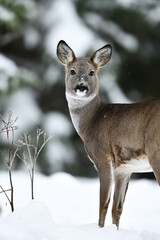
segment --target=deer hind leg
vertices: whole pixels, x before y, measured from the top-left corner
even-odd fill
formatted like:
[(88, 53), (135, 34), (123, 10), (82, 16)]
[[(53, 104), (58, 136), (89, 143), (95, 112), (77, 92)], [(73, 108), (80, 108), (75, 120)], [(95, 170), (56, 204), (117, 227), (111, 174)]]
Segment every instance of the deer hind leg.
[(106, 215), (108, 208), (110, 200), (111, 191), (112, 187), (112, 176), (111, 167), (109, 164), (108, 166), (104, 166), (100, 169), (99, 170), (100, 188), (100, 199), (99, 216), (99, 225), (100, 227), (104, 227)]
[(119, 223), (123, 208), (123, 206), (125, 199), (126, 193), (127, 191), (130, 178), (130, 174), (126, 175), (115, 175), (115, 187), (113, 200), (112, 213), (112, 223), (116, 225), (118, 230), (119, 227)]
[(159, 184), (160, 186), (160, 150), (156, 151), (152, 157), (149, 157), (149, 161), (152, 168), (157, 181)]

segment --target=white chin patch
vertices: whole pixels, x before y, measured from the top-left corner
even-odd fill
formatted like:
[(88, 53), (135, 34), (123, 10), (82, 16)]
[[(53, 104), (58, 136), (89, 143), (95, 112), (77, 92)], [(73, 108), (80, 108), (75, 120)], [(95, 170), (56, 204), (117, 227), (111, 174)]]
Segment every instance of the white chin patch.
[(87, 90), (81, 91), (78, 89), (77, 88), (76, 95), (80, 97), (84, 97), (87, 93)]

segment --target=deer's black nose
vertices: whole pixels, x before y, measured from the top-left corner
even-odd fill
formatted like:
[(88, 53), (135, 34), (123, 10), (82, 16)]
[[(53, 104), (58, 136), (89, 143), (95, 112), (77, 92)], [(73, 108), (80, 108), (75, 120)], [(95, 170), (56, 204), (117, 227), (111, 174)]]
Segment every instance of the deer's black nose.
[(75, 89), (75, 91), (79, 90), (81, 92), (85, 92), (83, 91), (88, 92), (88, 87), (82, 83), (80, 84), (78, 84)]

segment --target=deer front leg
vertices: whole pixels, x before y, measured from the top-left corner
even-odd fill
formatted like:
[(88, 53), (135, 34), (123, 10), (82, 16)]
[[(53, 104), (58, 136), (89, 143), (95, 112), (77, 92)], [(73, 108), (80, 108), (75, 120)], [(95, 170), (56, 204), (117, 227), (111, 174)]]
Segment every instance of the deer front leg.
[(100, 227), (104, 227), (106, 215), (108, 208), (110, 200), (111, 191), (112, 185), (112, 176), (111, 167), (110, 165), (104, 166), (102, 166), (99, 170), (100, 188), (100, 199), (99, 216), (99, 225)]
[(149, 156), (149, 161), (152, 168), (157, 181), (160, 186), (160, 150), (159, 150), (157, 151), (153, 154), (154, 155)]
[(123, 206), (126, 194), (128, 187), (130, 176), (130, 174), (121, 175), (115, 174), (115, 186), (113, 202), (112, 213), (112, 223), (116, 225), (118, 230), (119, 226), (119, 224), (121, 213), (122, 215)]

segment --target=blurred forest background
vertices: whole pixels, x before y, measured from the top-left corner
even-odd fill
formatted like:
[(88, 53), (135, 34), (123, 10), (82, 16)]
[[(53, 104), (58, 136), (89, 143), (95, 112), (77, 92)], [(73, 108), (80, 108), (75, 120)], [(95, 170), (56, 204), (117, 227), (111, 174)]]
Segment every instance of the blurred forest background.
[[(13, 110), (15, 117), (18, 116), (17, 124), (19, 127), (16, 133), (16, 142), (20, 135), (26, 132), (33, 132), (38, 125), (43, 130), (48, 134), (53, 134), (54, 136), (44, 149), (41, 155), (37, 166), (40, 171), (48, 175), (58, 171), (66, 171), (74, 175), (92, 177), (97, 175), (92, 164), (88, 159), (85, 153), (82, 142), (73, 128), (69, 114), (65, 98), (64, 69), (56, 57), (56, 47), (59, 40), (63, 39), (70, 45), (75, 52), (77, 56), (89, 56), (96, 50), (109, 42), (113, 47), (113, 53), (111, 61), (106, 67), (101, 69), (99, 73), (101, 98), (106, 102), (114, 102), (128, 103), (160, 96), (160, 0), (56, 0), (0, 0), (0, 113), (5, 117), (7, 114), (8, 110)], [(0, 148), (3, 152), (8, 145), (1, 133), (0, 138)], [(15, 168), (21, 168), (21, 162), (14, 163)], [(0, 162), (0, 166), (3, 170), (3, 160), (1, 157)]]

